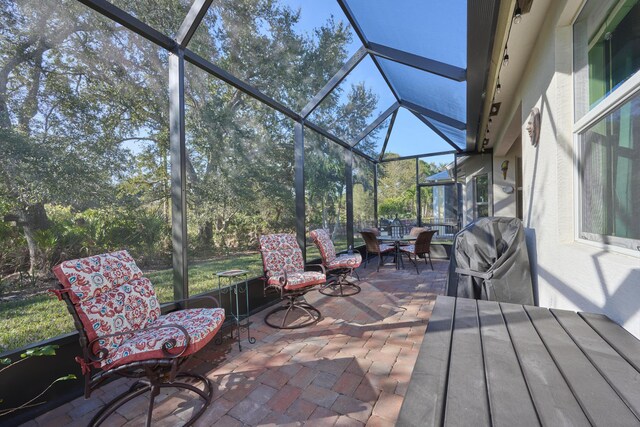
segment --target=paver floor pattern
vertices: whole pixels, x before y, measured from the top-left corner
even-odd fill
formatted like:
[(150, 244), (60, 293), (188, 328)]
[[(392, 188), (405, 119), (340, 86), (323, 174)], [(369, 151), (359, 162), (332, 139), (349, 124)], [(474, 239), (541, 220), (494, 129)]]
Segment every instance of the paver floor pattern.
[[(253, 345), (243, 342), (243, 351), (239, 353), (237, 344), (228, 340), (219, 346), (212, 342), (188, 361), (188, 369), (206, 375), (215, 386), (213, 401), (195, 425), (204, 426), (381, 426), (394, 425), (410, 378), (436, 296), (445, 291), (447, 262), (434, 260), (435, 272), (422, 266), (419, 276), (410, 265), (399, 271), (389, 264), (376, 273), (374, 265), (359, 268), (361, 293), (351, 297), (331, 298), (314, 291), (307, 294), (306, 299), (323, 313), (322, 321), (313, 326), (296, 330), (275, 330), (264, 323), (265, 310), (251, 317), (252, 333), (258, 341)], [(121, 379), (110, 383), (95, 392), (89, 400), (78, 398), (31, 421), (25, 426), (85, 426), (101, 406), (130, 385), (130, 380)], [(190, 394), (165, 388), (157, 399), (154, 414), (154, 426), (180, 426), (201, 403)], [(104, 425), (123, 426), (144, 425), (148, 399), (140, 397), (121, 407)]]

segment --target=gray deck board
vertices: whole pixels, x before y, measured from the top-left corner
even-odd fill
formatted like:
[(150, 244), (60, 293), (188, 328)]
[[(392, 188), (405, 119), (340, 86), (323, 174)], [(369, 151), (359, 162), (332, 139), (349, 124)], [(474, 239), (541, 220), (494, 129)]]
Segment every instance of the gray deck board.
[(491, 425), (484, 371), (481, 340), (479, 329), (476, 301), (468, 299), (458, 298), (456, 306), (452, 342), (444, 426), (487, 426)]
[(551, 309), (551, 312), (596, 368), (637, 417), (640, 424), (640, 373), (617, 353), (614, 349), (575, 312)]
[(477, 300), (480, 323), (480, 328), (484, 352), (484, 359), (492, 422), (493, 426), (503, 427), (509, 427), (517, 425), (522, 427), (531, 426), (541, 426), (534, 407), (513, 346), (498, 302)]
[(593, 425), (606, 427), (638, 425), (638, 420), (580, 349), (572, 340), (548, 309), (526, 306), (525, 308), (542, 340), (562, 373), (573, 393)]
[(580, 312), (579, 315), (606, 341), (626, 360), (638, 371), (640, 371), (640, 340), (636, 339), (633, 335), (604, 315), (600, 314)]
[(412, 375), (397, 423), (398, 426), (410, 426), (441, 425), (443, 419), (452, 330), (454, 313), (456, 301), (454, 297), (440, 297), (431, 315), (429, 322)]
[(590, 423), (566, 382), (564, 380), (558, 368), (544, 346), (522, 305), (500, 303), (501, 308), (516, 351), (530, 392), (542, 424), (546, 426), (589, 426)]
[(601, 315), (496, 302), (439, 296), (435, 304), (396, 425), (403, 426), (494, 426), (498, 427), (515, 426), (640, 426), (640, 341), (605, 316)]

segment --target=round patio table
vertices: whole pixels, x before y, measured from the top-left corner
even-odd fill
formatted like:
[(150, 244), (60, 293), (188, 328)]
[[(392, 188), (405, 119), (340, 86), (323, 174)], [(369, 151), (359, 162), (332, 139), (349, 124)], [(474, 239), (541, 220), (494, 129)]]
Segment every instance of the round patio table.
[(399, 248), (401, 245), (401, 243), (407, 243), (411, 241), (415, 241), (417, 237), (408, 235), (402, 236), (377, 236), (377, 239), (381, 242), (393, 242), (395, 247), (395, 261), (396, 269), (400, 269), (400, 264), (402, 264), (402, 268), (404, 268), (402, 259)]

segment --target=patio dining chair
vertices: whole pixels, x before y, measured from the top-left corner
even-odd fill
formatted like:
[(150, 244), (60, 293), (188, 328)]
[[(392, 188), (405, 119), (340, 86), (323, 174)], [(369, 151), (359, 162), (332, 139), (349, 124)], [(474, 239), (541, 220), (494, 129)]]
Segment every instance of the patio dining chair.
[[(223, 308), (195, 308), (179, 310), (163, 315), (152, 284), (143, 274), (127, 251), (123, 250), (64, 262), (54, 267), (53, 271), (59, 281), (58, 288), (50, 290), (61, 300), (65, 301), (79, 333), (82, 356), (76, 357), (85, 379), (85, 399), (110, 377), (117, 376), (139, 379), (130, 388), (109, 402), (94, 416), (89, 425), (96, 426), (102, 423), (121, 406), (135, 398), (149, 392), (150, 396), (146, 417), (146, 426), (151, 425), (155, 399), (163, 388), (172, 387), (194, 393), (202, 400), (202, 406), (193, 412), (185, 425), (191, 425), (206, 409), (212, 399), (213, 388), (209, 380), (202, 376), (181, 371), (181, 367), (188, 357), (202, 348), (216, 335), (226, 318)], [(218, 301), (211, 297), (201, 297), (209, 300), (218, 306)], [(198, 299), (175, 301), (181, 303)]]
[(310, 232), (311, 237), (318, 248), (322, 259), (322, 263), (326, 270), (327, 276), (331, 276), (326, 285), (320, 288), (319, 292), (325, 295), (338, 297), (351, 296), (359, 293), (361, 289), (358, 285), (347, 279), (347, 277), (351, 277), (362, 262), (362, 256), (358, 253), (336, 255), (335, 247), (330, 236), (329, 230), (325, 229), (317, 229)]
[(399, 248), (401, 254), (406, 254), (411, 262), (413, 263), (419, 275), (418, 258), (423, 258), (426, 264), (428, 257), (432, 270), (434, 269), (431, 259), (430, 251), (430, 247), (433, 236), (437, 233), (437, 230), (427, 230), (419, 233), (414, 244), (403, 246)]
[[(263, 263), (265, 284), (265, 292), (273, 288), (280, 293), (281, 300), (287, 299), (286, 303), (270, 311), (265, 317), (265, 323), (273, 328), (284, 329), (295, 329), (316, 324), (321, 318), (321, 312), (304, 300), (305, 294), (319, 285), (326, 283), (325, 267), (321, 265), (309, 265), (310, 268), (315, 267), (322, 271), (306, 271), (301, 250), (297, 242), (296, 236), (292, 234), (272, 234), (261, 236), (259, 240)], [(304, 313), (302, 318), (295, 319), (291, 322), (287, 323), (288, 316), (294, 311), (300, 311)], [(272, 319), (276, 314), (284, 310), (284, 316), (278, 325)]]
[(378, 254), (378, 264), (377, 271), (379, 271), (380, 266), (384, 265), (384, 259), (383, 259), (385, 255), (396, 255), (396, 250), (395, 245), (384, 244), (379, 242), (376, 235), (374, 233), (367, 231), (362, 231), (360, 232), (365, 242), (365, 269), (368, 264), (369, 254)]

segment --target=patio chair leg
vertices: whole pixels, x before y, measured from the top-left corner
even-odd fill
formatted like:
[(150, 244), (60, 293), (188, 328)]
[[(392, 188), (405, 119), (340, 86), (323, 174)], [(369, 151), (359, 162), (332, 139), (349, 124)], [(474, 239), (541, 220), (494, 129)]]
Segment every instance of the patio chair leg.
[(150, 400), (147, 415), (146, 423), (146, 427), (151, 427), (152, 423), (152, 417), (154, 406), (156, 396), (159, 395), (160, 390), (158, 386), (154, 385), (151, 387)]

